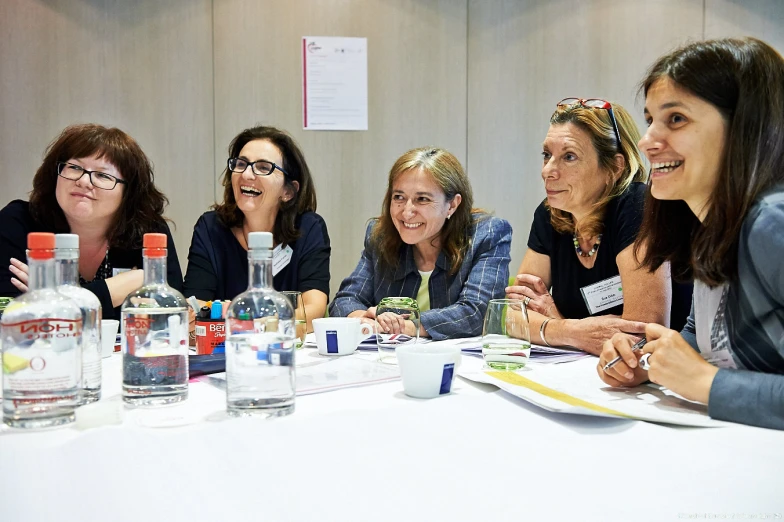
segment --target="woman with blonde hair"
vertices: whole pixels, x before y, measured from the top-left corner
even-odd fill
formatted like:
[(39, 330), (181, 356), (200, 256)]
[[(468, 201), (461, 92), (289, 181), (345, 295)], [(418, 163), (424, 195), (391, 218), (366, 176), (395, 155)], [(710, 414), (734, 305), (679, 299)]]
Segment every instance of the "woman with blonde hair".
[[(512, 230), (508, 222), (473, 208), (473, 197), (470, 182), (456, 157), (443, 149), (428, 147), (410, 150), (397, 160), (390, 171), (381, 216), (371, 221), (367, 228), (364, 249), (355, 271), (344, 280), (330, 308), (330, 315), (356, 317), (372, 322), (375, 317), (375, 306), (385, 297), (396, 296), (416, 298), (421, 311), (419, 335), (438, 339), (480, 335), (486, 307), (490, 299), (503, 297), (508, 275)], [(383, 324), (387, 333), (416, 334), (414, 322), (402, 319)]]
[[(603, 100), (568, 98), (558, 103), (543, 145), (542, 177), (547, 197), (536, 210), (525, 254), (514, 285), (506, 289), (509, 297), (522, 299), (528, 308), (532, 341), (547, 345), (570, 345), (595, 354), (600, 352), (604, 341), (617, 332), (642, 333), (647, 322), (670, 324), (670, 320), (682, 324), (688, 312), (689, 291), (679, 287), (674, 299), (668, 265), (664, 264), (653, 273), (640, 269), (632, 248), (642, 221), (646, 174), (636, 144), (640, 136), (632, 118), (623, 107)], [(671, 301), (679, 304), (670, 316)]]

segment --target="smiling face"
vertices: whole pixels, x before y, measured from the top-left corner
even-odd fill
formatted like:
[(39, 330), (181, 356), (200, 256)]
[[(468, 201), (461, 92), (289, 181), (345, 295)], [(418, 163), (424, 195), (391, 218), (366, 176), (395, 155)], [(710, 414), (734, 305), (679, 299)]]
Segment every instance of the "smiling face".
[(457, 194), (451, 201), (447, 201), (446, 196), (431, 174), (422, 168), (408, 170), (398, 175), (393, 183), (390, 206), (390, 215), (403, 243), (428, 248), (432, 246), (440, 247), (440, 233), (448, 216), (452, 214), (459, 205), (462, 199), (461, 195)]
[(726, 120), (715, 106), (679, 87), (671, 80), (665, 77), (655, 82), (648, 91), (646, 98), (645, 116), (649, 126), (645, 136), (639, 141), (639, 147), (649, 159), (651, 166), (652, 195), (658, 200), (684, 200), (701, 221), (707, 215), (709, 199), (716, 185), (723, 156), (727, 130)]
[(573, 123), (551, 125), (543, 144), (543, 159), (542, 176), (547, 194), (547, 200), (550, 207), (570, 213), (578, 220), (589, 212), (593, 204), (598, 201), (611, 178), (611, 174), (602, 170), (599, 165), (599, 159), (589, 134)]
[(274, 169), (271, 174), (264, 176), (255, 176), (251, 164), (256, 161), (263, 160), (274, 163), (279, 166), (283, 166), (282, 152), (270, 140), (262, 139), (248, 142), (241, 150), (238, 157), (248, 162), (248, 166), (243, 173), (232, 172), (231, 181), (234, 195), (238, 208), (246, 215), (258, 212), (265, 213), (277, 213), (280, 206), (281, 200), (287, 200), (291, 198), (290, 191), (286, 188), (284, 174), (278, 169)]
[[(92, 224), (103, 221), (111, 222), (121, 205), (125, 186), (118, 183), (113, 190), (104, 190), (96, 188), (92, 185), (89, 176), (85, 173), (81, 178), (75, 181), (58, 176), (55, 192), (55, 197), (67, 220), (71, 224), (78, 222), (88, 222)], [(113, 164), (104, 159), (95, 155), (85, 158), (70, 158), (66, 162), (90, 171), (99, 171), (122, 180), (123, 176)]]

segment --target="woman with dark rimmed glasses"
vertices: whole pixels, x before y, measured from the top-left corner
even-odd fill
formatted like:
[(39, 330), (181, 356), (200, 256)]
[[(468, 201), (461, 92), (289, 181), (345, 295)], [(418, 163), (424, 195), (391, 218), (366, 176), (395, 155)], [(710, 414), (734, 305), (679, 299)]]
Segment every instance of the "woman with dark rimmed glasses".
[[(648, 130), (639, 144), (652, 165), (651, 184), (647, 194), (641, 234), (648, 249), (639, 248), (644, 270), (656, 270), (670, 262), (674, 277), (695, 279), (691, 317), (680, 333), (652, 323), (646, 329), (647, 344), (638, 353), (631, 350), (632, 339), (620, 334), (605, 343), (597, 369), (600, 377), (611, 386), (634, 386), (648, 380), (666, 387), (689, 400), (705, 404), (712, 418), (784, 430), (784, 207), (784, 59), (776, 50), (755, 38), (699, 41), (661, 57), (652, 67), (642, 84)], [(622, 360), (611, 368), (607, 363), (620, 355)]]
[(277, 291), (301, 291), (309, 330), (312, 319), (325, 315), (329, 291), (329, 262), (331, 250), (326, 224), (316, 212), (316, 194), (309, 168), (298, 145), (288, 133), (270, 126), (258, 126), (244, 130), (233, 139), (229, 147), (229, 156), (222, 178), (224, 189), (223, 201), (201, 216), (194, 228), (183, 294), (202, 300), (230, 300), (248, 288), (247, 239), (250, 232), (272, 232), (276, 248), (273, 254), (273, 285)]
[(68, 126), (49, 146), (42, 164), (35, 175), (29, 202), (19, 200), (11, 202), (0, 213), (0, 267), (9, 267), (0, 269), (0, 295), (12, 297), (26, 291), (27, 270), (25, 249), (29, 232), (67, 232), (79, 235), (80, 243), (79, 275), (82, 286), (95, 293), (101, 302), (103, 318), (119, 318), (119, 307), (128, 295), (142, 285), (142, 237), (145, 232), (165, 233), (168, 237), (168, 283), (178, 289), (182, 289), (182, 275), (173, 240), (163, 215), (168, 200), (155, 186), (152, 165), (136, 141), (122, 130), (94, 124)]
[[(507, 297), (523, 300), (529, 311), (531, 341), (542, 344), (574, 346), (594, 354), (600, 353), (604, 340), (621, 331), (641, 335), (647, 322), (670, 324), (673, 298), (668, 265), (652, 273), (639, 270), (632, 248), (641, 224), (646, 175), (636, 144), (640, 136), (632, 118), (623, 107), (598, 99), (567, 98), (559, 102), (550, 120), (550, 127), (543, 144), (542, 178), (547, 197), (536, 210), (528, 241), (528, 247), (513, 285), (507, 288)], [(672, 321), (683, 323), (688, 311), (689, 295), (683, 296), (679, 287), (674, 302), (684, 304), (672, 314)]]

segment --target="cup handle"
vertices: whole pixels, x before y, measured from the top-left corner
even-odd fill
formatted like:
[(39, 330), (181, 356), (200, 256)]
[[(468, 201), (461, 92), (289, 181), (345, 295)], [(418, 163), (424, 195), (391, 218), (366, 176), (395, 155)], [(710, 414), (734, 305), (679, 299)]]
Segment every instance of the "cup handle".
[(372, 335), (373, 335), (374, 331), (373, 326), (367, 323), (360, 323), (359, 328), (359, 342), (363, 341)]

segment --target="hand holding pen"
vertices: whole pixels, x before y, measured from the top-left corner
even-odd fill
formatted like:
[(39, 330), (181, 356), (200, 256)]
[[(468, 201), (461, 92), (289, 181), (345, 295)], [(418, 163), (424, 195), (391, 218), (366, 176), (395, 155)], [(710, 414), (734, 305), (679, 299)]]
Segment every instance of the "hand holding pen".
[(627, 334), (617, 334), (604, 344), (597, 367), (597, 372), (602, 380), (614, 387), (623, 387), (635, 386), (647, 380), (646, 365), (642, 358), (638, 360), (638, 355), (647, 341), (644, 337), (633, 344), (634, 337)]

